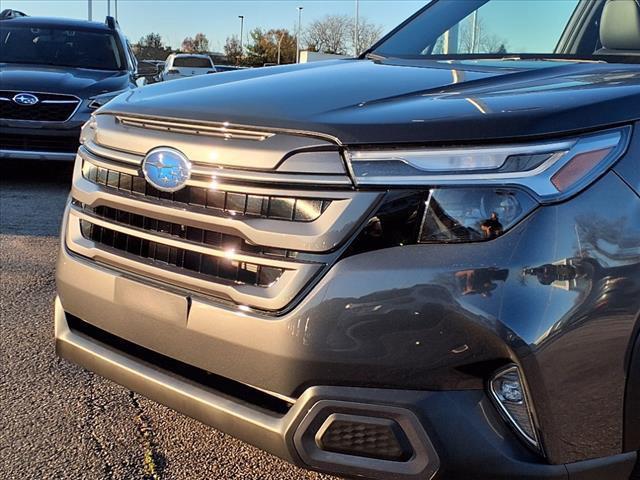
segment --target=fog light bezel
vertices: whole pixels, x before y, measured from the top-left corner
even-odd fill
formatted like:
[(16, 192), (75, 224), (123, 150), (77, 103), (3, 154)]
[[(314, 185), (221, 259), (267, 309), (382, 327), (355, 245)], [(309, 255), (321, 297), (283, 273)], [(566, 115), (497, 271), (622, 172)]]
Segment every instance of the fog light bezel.
[[(529, 447), (533, 449), (544, 457), (545, 455), (539, 432), (539, 427), (534, 407), (526, 380), (519, 366), (515, 364), (510, 364), (496, 371), (487, 383), (487, 388), (490, 397), (499, 412), (519, 437)], [(533, 436), (529, 435), (522, 427), (504, 404), (500, 394), (496, 388), (501, 377), (514, 372), (516, 373), (523, 393), (523, 398), (521, 402), (508, 402), (517, 405), (524, 405)]]

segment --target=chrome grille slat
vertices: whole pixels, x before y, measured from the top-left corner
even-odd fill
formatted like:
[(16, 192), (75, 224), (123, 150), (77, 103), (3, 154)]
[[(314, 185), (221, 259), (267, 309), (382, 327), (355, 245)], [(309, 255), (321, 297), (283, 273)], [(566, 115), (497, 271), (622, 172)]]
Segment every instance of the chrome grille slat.
[(141, 238), (152, 239), (158, 243), (163, 243), (163, 237), (170, 241), (165, 244), (228, 259), (231, 251), (233, 258), (286, 269), (292, 265), (284, 260), (294, 261), (298, 253), (284, 249), (276, 249), (249, 244), (241, 238), (202, 228), (160, 220), (155, 218), (131, 213), (127, 211), (104, 206), (93, 208), (82, 205), (75, 201), (80, 220), (86, 220), (94, 224), (111, 228), (112, 224), (115, 230), (127, 234), (133, 233)]
[(215, 256), (199, 251), (184, 249), (174, 245), (170, 245), (145, 238), (115, 229), (111, 226), (100, 225), (88, 220), (80, 219), (80, 227), (84, 237), (99, 244), (159, 263), (169, 265), (202, 275), (213, 277), (218, 281), (222, 281), (253, 285), (257, 287), (267, 287), (278, 280), (284, 269), (273, 267), (267, 267), (238, 260), (231, 260)]

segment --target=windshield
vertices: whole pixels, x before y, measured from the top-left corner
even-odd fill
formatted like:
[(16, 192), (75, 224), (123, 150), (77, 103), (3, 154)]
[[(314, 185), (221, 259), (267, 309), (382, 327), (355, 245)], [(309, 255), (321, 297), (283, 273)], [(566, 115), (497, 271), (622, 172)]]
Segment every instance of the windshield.
[(386, 57), (415, 58), (473, 58), (536, 57), (551, 58), (577, 57), (585, 59), (602, 59), (603, 53), (597, 52), (602, 47), (599, 30), (604, 1), (576, 0), (439, 0), (432, 3), (403, 25), (377, 46), (373, 53)]
[(201, 57), (176, 57), (173, 62), (173, 66), (176, 67), (204, 68), (211, 68), (212, 66), (211, 60), (209, 58)]
[(62, 28), (40, 27), (25, 25), (9, 25), (3, 21), (0, 30), (0, 62), (43, 65), (51, 65), (106, 70), (125, 70), (124, 56), (121, 51), (115, 35), (108, 32), (102, 32)]

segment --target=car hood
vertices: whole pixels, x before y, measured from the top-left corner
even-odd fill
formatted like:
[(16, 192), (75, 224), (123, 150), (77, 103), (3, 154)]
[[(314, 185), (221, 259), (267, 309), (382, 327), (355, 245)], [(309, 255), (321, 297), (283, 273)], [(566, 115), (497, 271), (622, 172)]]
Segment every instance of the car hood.
[(343, 144), (385, 144), (392, 143), (467, 142), (544, 136), (592, 129), (635, 120), (640, 117), (640, 65), (538, 61), (482, 61), (468, 62), (339, 60), (298, 65), (252, 69), (205, 76), (153, 85), (124, 94), (108, 105), (101, 112), (134, 114), (313, 132), (333, 137)]
[(0, 63), (0, 90), (69, 94), (82, 98), (86, 98), (103, 93), (120, 90), (127, 88), (130, 80), (128, 72), (124, 71), (109, 71), (53, 66), (41, 66)]

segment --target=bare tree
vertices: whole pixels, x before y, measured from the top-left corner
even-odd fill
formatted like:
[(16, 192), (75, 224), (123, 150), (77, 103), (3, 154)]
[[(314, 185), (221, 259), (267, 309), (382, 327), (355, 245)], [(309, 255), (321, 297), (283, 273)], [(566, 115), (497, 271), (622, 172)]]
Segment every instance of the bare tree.
[(242, 50), (238, 36), (232, 35), (231, 37), (227, 37), (226, 42), (223, 48), (228, 61), (236, 65), (240, 64), (242, 57)]
[(209, 41), (204, 33), (197, 33), (194, 38), (194, 43), (195, 51), (199, 53), (209, 53)]
[(357, 38), (356, 40), (355, 24), (351, 23), (351, 35), (353, 46), (353, 50), (356, 56), (359, 55), (375, 43), (381, 38), (383, 30), (383, 26), (370, 23), (364, 18), (358, 20)]
[(206, 36), (202, 33), (198, 33), (193, 37), (186, 37), (183, 41), (181, 45), (181, 51), (187, 53), (207, 53), (209, 50), (209, 42)]
[(470, 19), (461, 25), (460, 32), (458, 53), (478, 53), (482, 54), (501, 53), (506, 53), (508, 47), (507, 41), (488, 31), (482, 18), (478, 18), (474, 20)]
[(308, 49), (310, 50), (333, 54), (347, 54), (353, 34), (352, 19), (346, 15), (328, 15), (323, 18), (315, 21), (308, 25), (304, 35), (304, 39)]

